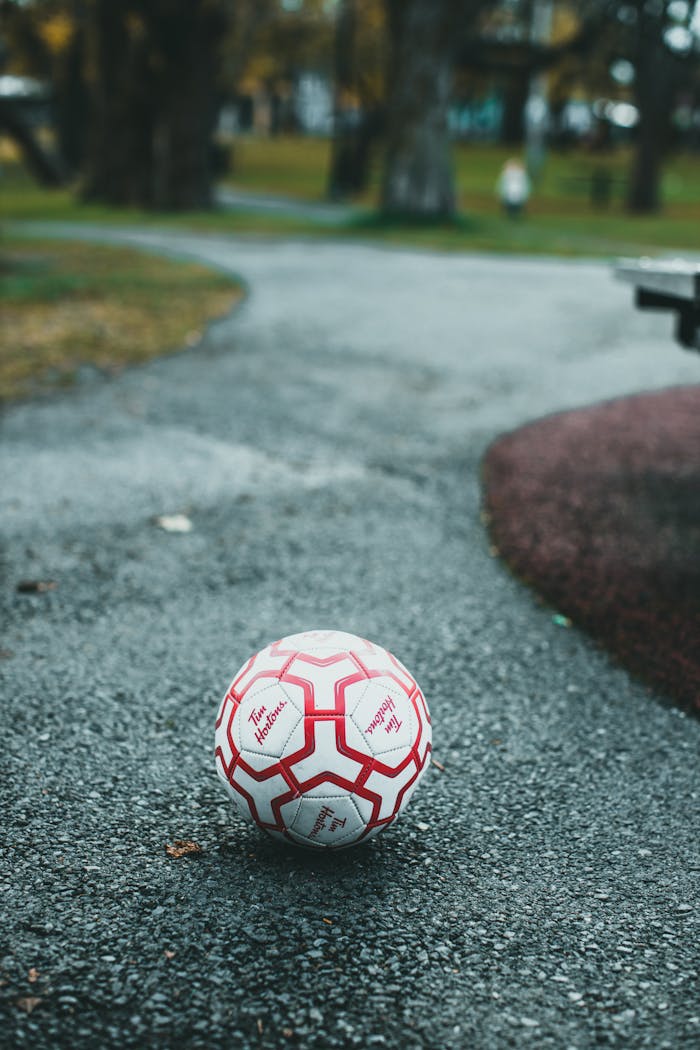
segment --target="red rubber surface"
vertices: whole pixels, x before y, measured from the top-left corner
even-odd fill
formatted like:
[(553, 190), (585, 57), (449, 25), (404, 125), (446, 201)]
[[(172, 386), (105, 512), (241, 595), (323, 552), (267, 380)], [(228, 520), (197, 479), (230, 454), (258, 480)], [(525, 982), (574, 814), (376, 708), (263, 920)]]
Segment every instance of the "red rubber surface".
[(499, 438), (486, 452), (483, 466), (484, 498), (493, 542), (512, 570), (557, 609), (596, 637), (624, 666), (682, 705), (700, 713), (700, 387), (682, 387), (626, 398), (544, 418)]

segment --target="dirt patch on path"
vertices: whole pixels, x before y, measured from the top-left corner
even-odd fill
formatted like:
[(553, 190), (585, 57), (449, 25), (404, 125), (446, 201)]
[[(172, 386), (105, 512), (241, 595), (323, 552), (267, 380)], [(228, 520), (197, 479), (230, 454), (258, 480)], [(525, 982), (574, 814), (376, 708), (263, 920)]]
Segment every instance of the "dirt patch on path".
[(540, 419), (500, 438), (488, 450), (483, 463), (484, 501), (493, 543), (513, 571), (563, 614), (592, 634), (626, 667), (678, 702), (700, 714), (700, 387), (694, 386), (640, 395)]

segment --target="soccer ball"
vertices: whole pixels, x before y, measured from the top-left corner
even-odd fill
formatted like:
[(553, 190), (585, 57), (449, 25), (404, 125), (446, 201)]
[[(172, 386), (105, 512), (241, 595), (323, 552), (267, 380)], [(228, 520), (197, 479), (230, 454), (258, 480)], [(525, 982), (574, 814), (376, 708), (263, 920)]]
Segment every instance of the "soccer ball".
[(221, 704), (216, 724), (216, 766), (219, 774), (241, 813), (277, 838), (310, 847), (327, 848), (346, 847), (368, 839), (393, 822), (407, 804), (427, 766), (431, 749), (431, 722), (426, 702), (414, 679), (400, 662), (385, 649), (351, 634), (329, 630), (315, 630), (288, 636), (252, 656), (236, 675)]

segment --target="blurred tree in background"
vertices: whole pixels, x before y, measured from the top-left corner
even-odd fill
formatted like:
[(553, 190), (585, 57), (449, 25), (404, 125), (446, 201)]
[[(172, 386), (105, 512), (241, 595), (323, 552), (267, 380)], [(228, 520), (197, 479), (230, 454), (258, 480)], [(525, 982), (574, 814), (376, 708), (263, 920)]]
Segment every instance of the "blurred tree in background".
[(368, 187), (372, 150), (384, 131), (387, 70), (387, 48), (385, 6), (378, 0), (339, 0), (336, 8), (334, 43), (334, 116), (332, 154), (329, 175), (329, 195), (334, 199), (363, 192)]
[(57, 140), (55, 152), (47, 149), (32, 133), (18, 108), (3, 98), (1, 126), (18, 141), (30, 168), (41, 182), (54, 186), (81, 169), (84, 161), (88, 106), (88, 93), (85, 81), (85, 21), (84, 0), (41, 0), (32, 4), (6, 1), (2, 6), (3, 38), (15, 72), (36, 77), (41, 81), (51, 85), (52, 118)]
[[(57, 146), (63, 172), (80, 175), (83, 197), (109, 204), (173, 210), (207, 207), (212, 203), (212, 143), (223, 73), (243, 68), (257, 32), (274, 3), (223, 0), (87, 0), (6, 0), (3, 10), (9, 49), (15, 58), (15, 68), (51, 83)], [(35, 140), (32, 145), (48, 162), (48, 153)], [(228, 44), (226, 65), (223, 61), (224, 43)]]
[(223, 75), (220, 88), (226, 98), (236, 98), (243, 94), (264, 92), (270, 101), (268, 130), (270, 134), (297, 130), (293, 115), (285, 104), (289, 101), (298, 77), (305, 71), (311, 70), (330, 80), (333, 75), (332, 43), (334, 18), (324, 0), (305, 0), (295, 3), (290, 0), (247, 0), (248, 8), (236, 3), (223, 46)]
[(387, 18), (390, 40), (390, 63), (387, 106), (387, 152), (383, 180), (381, 206), (386, 214), (444, 218), (452, 216), (456, 208), (448, 129), (448, 110), (451, 97), (453, 70), (459, 39), (466, 20), (475, 21), (481, 4), (467, 0), (387, 0)]
[(633, 90), (635, 102), (639, 112), (639, 122), (636, 133), (636, 145), (628, 195), (628, 208), (638, 213), (655, 212), (660, 206), (661, 165), (672, 140), (672, 115), (679, 88), (688, 77), (689, 57), (693, 57), (693, 39), (689, 28), (694, 14), (695, 3), (680, 3), (676, 0), (635, 0), (618, 8), (618, 24), (624, 33), (627, 53), (634, 68)]
[(215, 123), (221, 40), (226, 27), (226, 6), (213, 0), (93, 0), (87, 7), (87, 71), (91, 100), (84, 192), (86, 198), (113, 204), (168, 209), (207, 207), (211, 202), (210, 142)]
[[(47, 184), (77, 175), (84, 197), (112, 204), (176, 210), (210, 206), (215, 175), (213, 137), (220, 105), (254, 94), (268, 100), (270, 134), (295, 128), (294, 91), (307, 72), (332, 83), (332, 145), (327, 188), (333, 199), (356, 195), (367, 188), (372, 160), (381, 142), (384, 152), (380, 207), (387, 214), (443, 219), (455, 214), (450, 116), (458, 103), (498, 84), (502, 108), (501, 140), (531, 151), (532, 117), (538, 106), (556, 120), (577, 91), (603, 109), (623, 103), (633, 115), (626, 127), (635, 152), (626, 194), (629, 210), (644, 213), (659, 208), (661, 164), (674, 135), (674, 116), (681, 93), (698, 100), (698, 40), (693, 28), (696, 0), (409, 0), (0, 0), (3, 17), (2, 41), (14, 72), (30, 74), (50, 86), (55, 150), (35, 132), (12, 100), (0, 97), (0, 126), (18, 142), (32, 171)], [(600, 115), (591, 148), (605, 146), (606, 117)], [(623, 81), (610, 72), (624, 66), (629, 71)], [(543, 119), (538, 130), (541, 146), (548, 127)]]

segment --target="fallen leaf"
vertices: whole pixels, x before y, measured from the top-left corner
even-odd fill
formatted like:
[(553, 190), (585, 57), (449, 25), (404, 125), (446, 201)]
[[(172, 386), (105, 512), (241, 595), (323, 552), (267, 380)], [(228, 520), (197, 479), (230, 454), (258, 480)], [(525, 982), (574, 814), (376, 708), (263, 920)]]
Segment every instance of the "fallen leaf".
[(172, 533), (189, 533), (193, 528), (191, 520), (185, 514), (176, 514), (172, 515), (166, 515), (155, 517), (155, 524), (165, 531)]
[(31, 983), (35, 983), (39, 976), (39, 971), (35, 967), (31, 967), (28, 972), (27, 980)]
[(323, 917), (322, 920), (325, 924), (329, 925), (333, 925), (332, 920), (328, 919), (330, 918)]
[(18, 593), (42, 593), (53, 590), (57, 587), (56, 581), (50, 580), (22, 580), (17, 583), (16, 589)]
[(189, 840), (175, 840), (173, 844), (166, 844), (165, 849), (167, 854), (175, 858), (179, 858), (186, 855), (195, 854), (202, 852), (200, 845), (193, 841)]
[(261, 1019), (259, 1017), (256, 1022), (258, 1033), (262, 1036), (264, 1029), (263, 1023)]
[(175, 951), (165, 949), (163, 955), (169, 960), (171, 960), (175, 955)]
[(42, 997), (25, 997), (18, 999), (16, 1004), (20, 1009), (24, 1010), (27, 1014), (31, 1014), (33, 1011), (42, 1001)]
[(294, 1030), (291, 1028), (283, 1028), (282, 1033), (285, 1038), (292, 1038), (294, 1034)]

